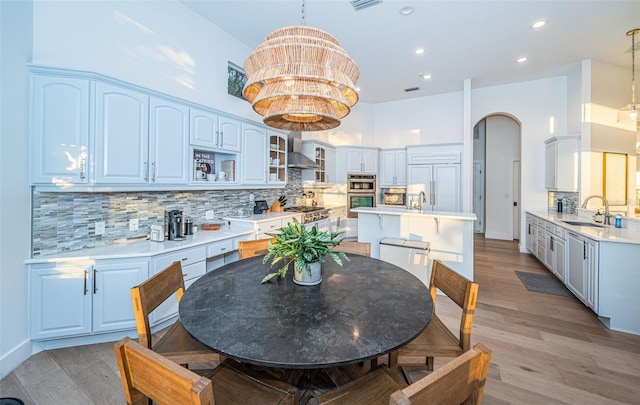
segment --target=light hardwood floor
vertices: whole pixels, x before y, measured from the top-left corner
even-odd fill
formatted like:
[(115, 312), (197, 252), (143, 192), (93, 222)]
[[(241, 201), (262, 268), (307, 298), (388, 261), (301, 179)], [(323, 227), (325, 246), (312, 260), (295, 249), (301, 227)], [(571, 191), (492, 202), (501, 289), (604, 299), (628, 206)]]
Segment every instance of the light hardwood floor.
[[(608, 330), (598, 320), (595, 314), (574, 298), (529, 292), (515, 275), (514, 270), (545, 273), (546, 269), (532, 256), (518, 253), (517, 242), (486, 240), (481, 236), (476, 236), (475, 253), (475, 276), (480, 288), (471, 342), (482, 342), (494, 351), (483, 404), (640, 404), (640, 337)], [(41, 352), (31, 357), (0, 382), (0, 397), (13, 396), (21, 398), (28, 404), (123, 404), (124, 400), (111, 343), (100, 344)], [(438, 299), (438, 312), (447, 323), (456, 326), (457, 308), (443, 297)]]

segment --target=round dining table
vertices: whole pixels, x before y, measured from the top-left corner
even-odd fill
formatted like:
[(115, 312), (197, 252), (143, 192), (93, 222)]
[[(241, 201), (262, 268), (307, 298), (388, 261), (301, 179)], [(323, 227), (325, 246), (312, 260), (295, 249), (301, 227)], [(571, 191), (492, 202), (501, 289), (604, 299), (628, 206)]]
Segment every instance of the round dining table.
[(428, 288), (412, 274), (395, 265), (370, 257), (348, 254), (349, 261), (343, 260), (342, 268), (329, 258), (322, 265), (323, 281), (317, 286), (304, 286), (293, 283), (291, 268), (285, 277), (261, 284), (262, 277), (278, 268), (262, 263), (262, 256), (246, 259), (225, 265), (204, 275), (187, 289), (179, 305), (179, 317), (184, 327), (193, 337), (222, 354), (236, 360), (260, 366), (297, 369), (315, 369), (347, 365), (373, 359), (391, 352), (410, 342), (425, 329), (433, 314), (433, 304)]

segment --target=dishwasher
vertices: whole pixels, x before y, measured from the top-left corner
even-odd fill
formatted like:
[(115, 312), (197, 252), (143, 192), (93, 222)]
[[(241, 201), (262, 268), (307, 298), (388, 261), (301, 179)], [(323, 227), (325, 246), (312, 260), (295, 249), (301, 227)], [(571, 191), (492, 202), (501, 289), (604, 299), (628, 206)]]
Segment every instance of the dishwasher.
[(429, 266), (429, 258), (430, 246), (429, 242), (419, 241), (414, 241), (406, 239), (394, 238), (385, 238), (380, 241), (380, 259), (398, 266), (409, 272), (419, 279), (425, 286), (429, 287), (431, 272), (431, 266)]

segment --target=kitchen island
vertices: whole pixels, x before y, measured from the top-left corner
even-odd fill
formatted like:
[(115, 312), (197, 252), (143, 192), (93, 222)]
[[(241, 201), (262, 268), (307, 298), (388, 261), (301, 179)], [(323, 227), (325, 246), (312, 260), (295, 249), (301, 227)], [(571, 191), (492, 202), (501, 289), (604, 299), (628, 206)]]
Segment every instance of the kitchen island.
[(473, 223), (477, 219), (475, 213), (424, 211), (413, 209), (386, 207), (362, 207), (351, 210), (358, 213), (358, 241), (371, 243), (371, 257), (380, 258), (380, 241), (385, 238), (407, 239), (413, 241), (429, 242), (428, 256), (423, 263), (429, 273), (434, 259), (440, 260), (470, 280), (474, 280), (473, 269)]

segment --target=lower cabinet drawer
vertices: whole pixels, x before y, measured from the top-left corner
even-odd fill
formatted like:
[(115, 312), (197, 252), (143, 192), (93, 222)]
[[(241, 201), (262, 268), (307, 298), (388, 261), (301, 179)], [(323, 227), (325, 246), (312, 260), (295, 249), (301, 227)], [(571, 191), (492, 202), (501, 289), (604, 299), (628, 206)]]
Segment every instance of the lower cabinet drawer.
[(275, 220), (263, 222), (258, 224), (257, 227), (257, 233), (260, 234), (270, 232), (274, 232), (282, 226), (282, 222), (279, 218), (278, 220)]
[(195, 264), (190, 265), (182, 267), (183, 274), (185, 282), (192, 280), (206, 274), (206, 261), (202, 261)]
[(199, 247), (185, 249), (172, 253), (166, 254), (153, 259), (153, 270), (155, 274), (167, 267), (172, 263), (176, 261), (180, 261), (183, 267), (203, 261), (206, 259), (206, 246), (201, 246)]
[(213, 257), (233, 251), (233, 243), (232, 239), (229, 239), (221, 241), (212, 243), (207, 246), (207, 252), (206, 257), (209, 258)]

